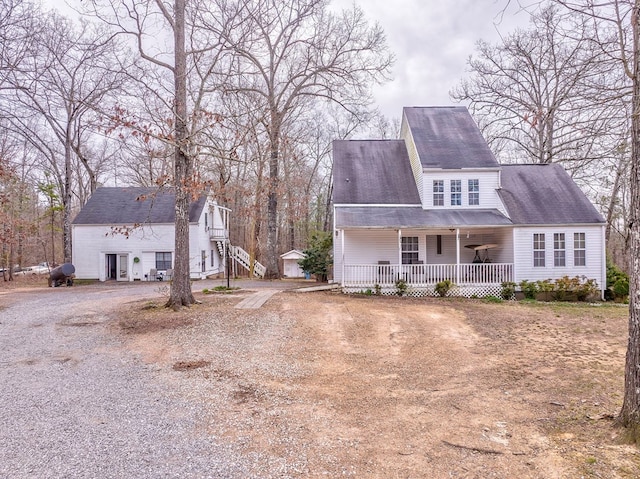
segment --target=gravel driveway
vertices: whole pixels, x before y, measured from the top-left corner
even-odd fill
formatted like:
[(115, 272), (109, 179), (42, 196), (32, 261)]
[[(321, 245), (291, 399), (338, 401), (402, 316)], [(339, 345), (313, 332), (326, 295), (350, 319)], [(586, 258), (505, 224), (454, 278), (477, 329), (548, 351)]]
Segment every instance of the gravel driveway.
[(0, 444), (0, 478), (223, 478), (248, 477), (252, 459), (220, 443), (200, 426), (206, 411), (171, 395), (155, 366), (145, 364), (135, 354), (123, 349), (119, 341), (108, 330), (108, 311), (116, 305), (160, 294), (157, 285), (102, 285), (12, 292), (0, 294)]

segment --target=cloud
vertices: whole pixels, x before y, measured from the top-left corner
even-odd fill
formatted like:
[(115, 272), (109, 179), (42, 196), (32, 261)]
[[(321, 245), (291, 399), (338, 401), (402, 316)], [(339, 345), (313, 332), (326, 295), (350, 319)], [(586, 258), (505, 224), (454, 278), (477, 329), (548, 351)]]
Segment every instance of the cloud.
[[(511, 3), (505, 11), (508, 0), (459, 0), (452, 2), (441, 0), (368, 0), (360, 4), (368, 19), (381, 25), (385, 31), (389, 45), (396, 56), (392, 82), (374, 89), (375, 97), (380, 109), (389, 117), (399, 117), (403, 106), (447, 105), (452, 103), (447, 93), (465, 76), (467, 58), (474, 52), (476, 42), (481, 39), (496, 43), (499, 39), (499, 31), (503, 35), (528, 22), (528, 14), (518, 11), (517, 5)], [(352, 3), (347, 0), (334, 0), (333, 8), (348, 8)]]

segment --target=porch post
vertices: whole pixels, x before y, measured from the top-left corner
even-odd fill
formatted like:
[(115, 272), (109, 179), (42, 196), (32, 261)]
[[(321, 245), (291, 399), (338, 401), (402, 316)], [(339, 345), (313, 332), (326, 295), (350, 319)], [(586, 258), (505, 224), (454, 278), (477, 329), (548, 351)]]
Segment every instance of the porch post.
[(401, 233), (401, 229), (398, 229), (398, 279), (402, 278), (402, 274), (401, 270), (402, 266), (402, 247), (401, 238), (402, 234)]
[(341, 269), (341, 286), (344, 287), (345, 281), (345, 230), (337, 230), (336, 228), (336, 234), (340, 234), (341, 240), (341, 262), (342, 260)]
[(460, 274), (460, 230), (458, 227), (456, 230), (456, 284), (459, 284)]

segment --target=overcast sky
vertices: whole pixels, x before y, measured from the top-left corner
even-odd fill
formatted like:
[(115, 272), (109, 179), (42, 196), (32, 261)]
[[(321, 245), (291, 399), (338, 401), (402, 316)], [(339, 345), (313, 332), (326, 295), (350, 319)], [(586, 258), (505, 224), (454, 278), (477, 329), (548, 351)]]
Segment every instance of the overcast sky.
[[(388, 43), (396, 58), (393, 74), (393, 81), (375, 89), (375, 99), (382, 112), (389, 117), (400, 117), (403, 106), (421, 106), (450, 105), (449, 91), (465, 76), (466, 62), (470, 54), (474, 53), (475, 42), (480, 39), (494, 43), (499, 40), (499, 34), (507, 34), (518, 26), (527, 26), (529, 16), (517, 6), (524, 0), (356, 0), (371, 22), (378, 22), (385, 31)], [(45, 6), (59, 8), (67, 12), (63, 0), (42, 0)], [(352, 5), (353, 0), (332, 0), (332, 8), (347, 8)], [(73, 4), (78, 0), (66, 0)]]
[[(528, 15), (520, 10), (516, 0), (420, 0), (360, 0), (358, 3), (372, 22), (377, 21), (385, 31), (388, 43), (396, 58), (393, 81), (375, 90), (376, 101), (381, 110), (389, 117), (400, 117), (403, 106), (429, 106), (454, 104), (449, 97), (449, 92), (465, 75), (467, 59), (474, 51), (476, 41), (481, 39), (494, 43), (503, 35), (519, 26), (526, 27), (528, 23)], [(333, 0), (333, 4), (347, 6), (351, 4), (351, 0)]]

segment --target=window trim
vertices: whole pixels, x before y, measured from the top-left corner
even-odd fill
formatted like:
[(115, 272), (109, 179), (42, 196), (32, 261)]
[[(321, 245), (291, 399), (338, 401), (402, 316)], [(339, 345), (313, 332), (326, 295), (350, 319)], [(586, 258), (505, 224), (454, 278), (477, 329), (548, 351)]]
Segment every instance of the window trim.
[[(586, 232), (574, 232), (574, 266), (582, 267), (586, 266)], [(581, 253), (582, 258), (581, 264), (577, 263), (577, 253)], [(579, 235), (581, 235), (582, 239), (578, 239)]]
[(468, 179), (468, 206), (480, 206), (480, 196), (479, 179)]
[(444, 196), (445, 192), (444, 185), (444, 180), (441, 179), (437, 180), (433, 180), (432, 189), (433, 187), (433, 206), (444, 206)]
[(401, 236), (401, 250), (402, 264), (416, 264), (412, 262), (419, 260), (419, 236)]
[[(155, 266), (157, 271), (163, 271), (168, 269), (172, 269), (173, 259), (173, 253), (170, 251), (163, 251), (159, 252), (155, 252)], [(168, 260), (166, 259), (166, 255), (168, 255)], [(168, 263), (168, 267), (166, 266)], [(162, 255), (162, 257), (159, 256)]]
[(451, 179), (450, 182), (450, 196), (451, 206), (462, 206), (462, 180), (458, 179)]
[(566, 234), (557, 232), (553, 233), (554, 261), (554, 267), (566, 267)]
[(546, 267), (546, 237), (545, 233), (533, 233), (533, 268), (542, 267)]

